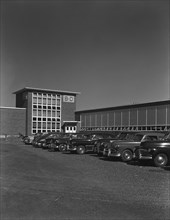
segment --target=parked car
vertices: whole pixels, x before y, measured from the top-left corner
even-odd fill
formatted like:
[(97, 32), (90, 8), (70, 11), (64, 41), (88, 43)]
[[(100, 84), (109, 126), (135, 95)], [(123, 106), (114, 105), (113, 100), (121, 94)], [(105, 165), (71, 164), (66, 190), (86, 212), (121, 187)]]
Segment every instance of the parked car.
[(33, 146), (36, 147), (40, 148), (43, 147), (44, 142), (45, 144), (46, 138), (55, 133), (56, 132), (47, 132), (49, 133), (44, 133), (37, 137), (33, 142)]
[(20, 133), (18, 134), (20, 139), (24, 142), (25, 138), (29, 137), (26, 135), (22, 135), (24, 134)]
[(48, 136), (50, 137), (46, 138), (46, 149), (47, 147), (49, 151), (61, 151), (62, 149), (61, 145), (64, 146), (70, 138), (71, 134), (69, 133), (59, 133), (52, 136)]
[(139, 161), (147, 160), (151, 160), (153, 161), (155, 166), (159, 167), (163, 167), (169, 164), (170, 164), (170, 132), (169, 132), (160, 140), (154, 141), (150, 141), (142, 142), (139, 147), (136, 148), (134, 152), (135, 156), (135, 158)]
[(107, 157), (120, 157), (124, 162), (131, 161), (133, 158), (133, 154), (136, 147), (140, 146), (141, 143), (149, 140), (150, 141), (160, 140), (160, 138), (164, 136), (164, 134), (160, 132), (161, 133), (155, 132), (142, 132), (134, 134), (134, 136), (128, 140), (122, 141), (116, 141), (112, 143), (108, 149)]
[(34, 136), (34, 140), (33, 138), (32, 144), (35, 148), (36, 146), (36, 141), (42, 137), (40, 136), (46, 135), (44, 134), (49, 134), (47, 132), (43, 133), (39, 132), (40, 133), (36, 133)]
[(34, 140), (34, 136), (32, 135), (33, 136), (28, 136), (24, 138), (23, 142), (27, 145), (32, 144), (33, 140)]
[(74, 139), (70, 140), (69, 146), (68, 147), (68, 151), (73, 152), (77, 152), (79, 154), (83, 154), (90, 151), (93, 152), (94, 152), (94, 145), (97, 140), (100, 139), (107, 138), (105, 137), (111, 136), (111, 133), (105, 132), (100, 132), (102, 133), (97, 133), (85, 134), (81, 137), (83, 138)]
[(58, 141), (59, 147), (58, 147), (60, 152), (63, 152), (68, 151), (70, 143), (71, 140), (76, 139), (81, 139), (85, 136), (84, 135), (81, 131), (81, 133), (73, 133), (69, 136), (71, 137), (67, 139), (61, 139)]
[(110, 142), (112, 140), (117, 140), (117, 139), (119, 136), (121, 132), (119, 131), (115, 131), (113, 132), (108, 136), (107, 136), (104, 138), (96, 140), (94, 144), (94, 153), (98, 153), (96, 154), (100, 156), (103, 155), (103, 151), (104, 147), (105, 144)]
[(138, 133), (135, 131), (122, 131), (116, 138), (112, 139), (111, 139), (107, 141), (106, 140), (102, 143), (101, 144), (98, 151), (99, 151), (100, 155), (107, 156), (108, 156), (108, 150), (111, 144), (112, 146), (114, 142), (117, 141), (123, 141), (127, 140), (132, 139), (133, 135), (134, 137), (134, 134)]

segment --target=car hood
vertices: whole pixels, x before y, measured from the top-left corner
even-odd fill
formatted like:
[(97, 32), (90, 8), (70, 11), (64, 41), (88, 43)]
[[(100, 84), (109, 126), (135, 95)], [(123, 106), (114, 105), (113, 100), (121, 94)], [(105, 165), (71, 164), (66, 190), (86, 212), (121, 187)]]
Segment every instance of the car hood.
[(152, 148), (159, 146), (163, 146), (161, 147), (165, 146), (170, 145), (170, 140), (159, 140), (157, 141), (150, 141), (142, 142), (140, 146), (140, 148), (149, 148), (147, 147)]

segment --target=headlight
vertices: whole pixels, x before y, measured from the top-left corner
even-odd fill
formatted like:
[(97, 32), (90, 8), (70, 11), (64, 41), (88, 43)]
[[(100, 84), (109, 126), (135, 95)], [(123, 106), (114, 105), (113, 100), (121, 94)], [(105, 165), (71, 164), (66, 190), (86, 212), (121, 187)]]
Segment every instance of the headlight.
[(108, 144), (106, 143), (104, 143), (104, 147), (107, 148), (108, 146)]
[(149, 152), (155, 151), (157, 149), (153, 148), (149, 148), (148, 151)]

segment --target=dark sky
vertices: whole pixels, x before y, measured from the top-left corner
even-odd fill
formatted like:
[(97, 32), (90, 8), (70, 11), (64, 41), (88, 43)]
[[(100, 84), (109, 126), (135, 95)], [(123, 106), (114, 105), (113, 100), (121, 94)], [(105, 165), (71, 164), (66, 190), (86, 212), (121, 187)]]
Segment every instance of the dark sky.
[(15, 96), (11, 93), (24, 87), (30, 87), (81, 92), (77, 99), (77, 110), (80, 110), (125, 105), (128, 104), (157, 101), (169, 99), (170, 86), (169, 67), (169, 0), (151, 0), (83, 1), (67, 1), (63, 0), (59, 1), (42, 0), (36, 1), (27, 0), (17, 1), (7, 1), (1, 1), (1, 106), (15, 106)]

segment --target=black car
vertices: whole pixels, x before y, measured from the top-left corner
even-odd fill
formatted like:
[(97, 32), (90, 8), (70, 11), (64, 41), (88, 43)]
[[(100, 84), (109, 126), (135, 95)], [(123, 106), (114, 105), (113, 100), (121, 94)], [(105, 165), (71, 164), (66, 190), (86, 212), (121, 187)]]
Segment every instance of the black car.
[(106, 140), (101, 143), (98, 148), (98, 155), (101, 155), (106, 156), (107, 154), (108, 149), (110, 146), (111, 145), (116, 141), (120, 141), (127, 140), (133, 135), (137, 133), (136, 131), (123, 131), (119, 133), (116, 137), (109, 140)]
[(132, 161), (130, 160), (134, 159), (134, 151), (138, 145), (139, 147), (141, 143), (150, 140), (150, 141), (159, 140), (164, 136), (164, 134), (160, 132), (152, 132), (142, 131), (142, 132), (131, 135), (125, 140), (117, 141), (113, 142), (109, 147), (106, 152), (106, 155), (111, 158), (112, 157), (119, 157), (125, 162)]
[(66, 146), (67, 146), (69, 141), (72, 137), (73, 136), (77, 134), (65, 133), (60, 133), (58, 134), (57, 134), (53, 136), (46, 138), (46, 148), (48, 148), (50, 152), (51, 151), (62, 151), (66, 150)]
[(68, 151), (73, 152), (77, 152), (79, 154), (83, 154), (90, 151), (93, 152), (94, 152), (94, 146), (96, 141), (100, 139), (107, 138), (105, 137), (109, 137), (113, 134), (106, 132), (103, 132), (99, 133), (95, 133), (87, 134), (83, 134), (82, 138), (76, 139), (74, 139), (70, 140), (69, 146), (68, 147)]
[(103, 155), (104, 146), (108, 143), (110, 143), (110, 141), (115, 140), (117, 140), (121, 133), (121, 131), (116, 131), (112, 133), (108, 136), (107, 136), (104, 138), (96, 140), (94, 144), (94, 153), (97, 153), (98, 157), (99, 156)]
[(56, 133), (54, 132), (47, 132), (49, 133), (44, 133), (38, 136), (32, 143), (34, 147), (36, 147), (40, 148), (45, 146), (46, 138), (47, 138), (52, 135)]
[(155, 141), (150, 141), (142, 142), (139, 147), (136, 148), (134, 153), (135, 157), (138, 161), (148, 160), (152, 160), (157, 167), (163, 167), (169, 164), (170, 164), (170, 132), (168, 132), (161, 140)]

